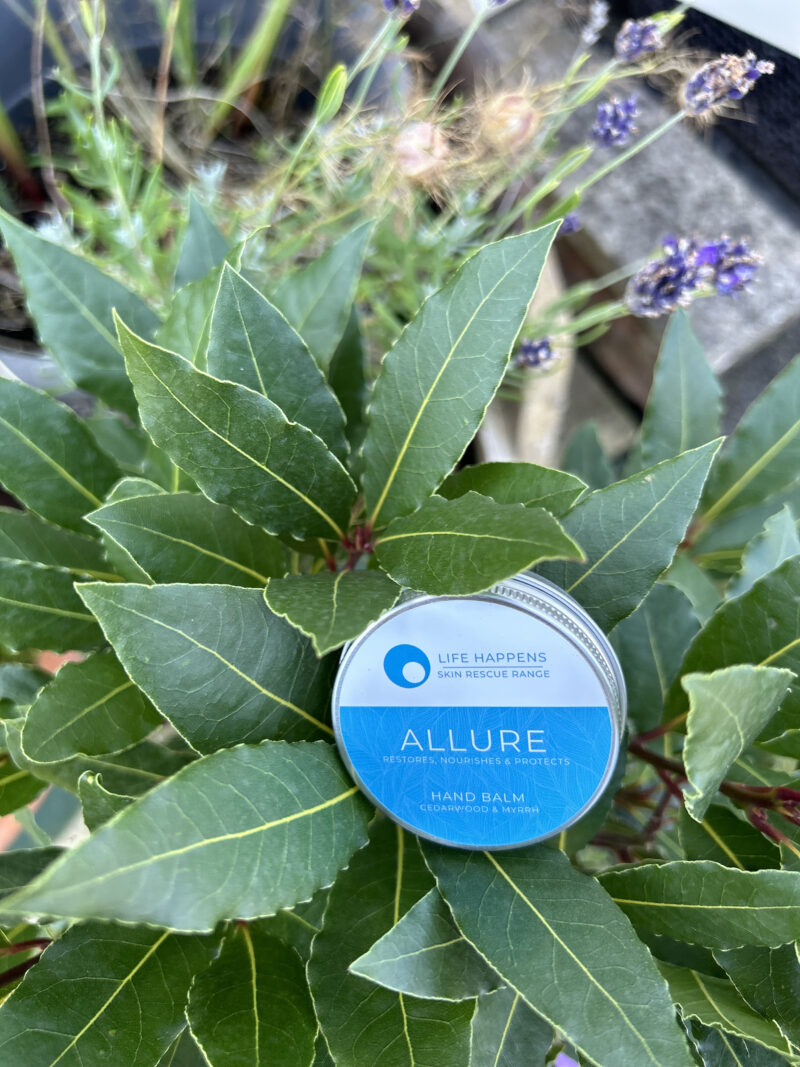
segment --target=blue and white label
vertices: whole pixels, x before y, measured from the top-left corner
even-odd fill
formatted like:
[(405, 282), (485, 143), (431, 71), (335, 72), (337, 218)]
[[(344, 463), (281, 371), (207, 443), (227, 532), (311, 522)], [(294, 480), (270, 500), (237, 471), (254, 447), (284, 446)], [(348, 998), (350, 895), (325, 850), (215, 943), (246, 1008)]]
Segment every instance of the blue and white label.
[(503, 848), (528, 843), (556, 834), (596, 801), (612, 771), (617, 751), (616, 729), (598, 668), (577, 640), (526, 609), (491, 596), (415, 600), (390, 613), (351, 647), (340, 669), (334, 700), (334, 724), (341, 753), (362, 789), (392, 818), (424, 837), (466, 848)]

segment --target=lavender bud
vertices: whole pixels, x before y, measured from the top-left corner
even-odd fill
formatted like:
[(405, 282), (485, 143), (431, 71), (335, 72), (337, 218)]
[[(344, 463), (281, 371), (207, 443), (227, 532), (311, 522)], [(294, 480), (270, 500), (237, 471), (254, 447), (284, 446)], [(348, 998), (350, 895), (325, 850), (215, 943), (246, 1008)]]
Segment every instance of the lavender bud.
[(574, 211), (566, 214), (563, 219), (560, 227), (557, 236), (565, 236), (573, 234), (579, 231), (582, 227), (582, 220), (578, 212)]
[(419, 8), (421, 0), (383, 0), (383, 6), (387, 12), (400, 18), (407, 18)]
[(557, 359), (557, 355), (552, 350), (550, 338), (542, 338), (538, 339), (523, 339), (520, 343), (513, 365), (518, 368), (535, 369), (542, 369), (548, 367)]
[(626, 145), (630, 139), (637, 131), (635, 120), (638, 115), (637, 99), (633, 95), (624, 101), (614, 98), (598, 105), (597, 116), (591, 132), (596, 143), (606, 147), (620, 147)]
[(647, 317), (655, 317), (672, 312), (678, 307), (688, 305), (697, 291), (708, 279), (711, 272), (708, 266), (698, 262), (698, 250), (696, 242), (687, 238), (668, 236), (662, 242), (664, 257), (650, 261), (629, 280), (625, 295), (625, 302), (632, 315)]
[(618, 59), (629, 62), (634, 62), (663, 48), (665, 43), (658, 22), (653, 19), (643, 19), (637, 20), (629, 19), (624, 22), (615, 39), (615, 52)]
[(746, 239), (734, 241), (724, 235), (716, 241), (710, 242), (698, 250), (698, 262), (702, 265), (709, 267), (713, 272), (712, 282), (717, 292), (722, 295), (728, 295), (747, 290), (763, 261), (763, 257), (750, 249)]
[(749, 51), (742, 56), (724, 54), (700, 68), (687, 83), (684, 89), (684, 102), (688, 113), (697, 116), (707, 114), (727, 101), (742, 99), (752, 88), (761, 75), (774, 73), (774, 63), (766, 61), (757, 61), (755, 53)]

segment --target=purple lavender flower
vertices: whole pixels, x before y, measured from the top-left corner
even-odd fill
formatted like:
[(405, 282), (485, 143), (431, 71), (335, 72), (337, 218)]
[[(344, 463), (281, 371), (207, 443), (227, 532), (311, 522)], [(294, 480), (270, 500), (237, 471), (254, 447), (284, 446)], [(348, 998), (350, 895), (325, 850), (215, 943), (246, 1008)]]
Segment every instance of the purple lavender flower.
[(618, 59), (629, 62), (634, 62), (663, 48), (665, 43), (658, 22), (653, 19), (643, 19), (637, 20), (629, 19), (624, 22), (615, 39), (615, 52)]
[(573, 211), (566, 214), (559, 229), (557, 236), (564, 236), (576, 233), (582, 228), (582, 219), (578, 212)]
[(697, 258), (700, 264), (711, 268), (713, 272), (712, 282), (717, 292), (722, 295), (729, 295), (746, 290), (754, 278), (764, 258), (750, 249), (746, 238), (735, 241), (724, 235), (715, 241), (707, 243), (699, 249)]
[(637, 97), (633, 95), (625, 100), (613, 98), (598, 105), (596, 120), (591, 131), (595, 142), (605, 147), (621, 147), (627, 144), (630, 139), (637, 131), (634, 120), (638, 117)]
[(684, 89), (684, 100), (687, 113), (697, 116), (708, 114), (727, 101), (741, 99), (752, 89), (755, 83), (762, 75), (774, 73), (774, 63), (766, 61), (757, 61), (755, 53), (749, 50), (745, 55), (722, 54), (719, 58), (706, 64), (691, 77)]
[(515, 357), (514, 364), (516, 368), (541, 369), (549, 366), (556, 360), (557, 356), (552, 350), (550, 338), (542, 338), (538, 339), (522, 339)]
[(625, 295), (625, 302), (632, 315), (647, 317), (655, 317), (672, 312), (678, 307), (688, 305), (698, 290), (709, 278), (711, 271), (709, 265), (698, 263), (698, 247), (696, 242), (687, 238), (677, 238), (670, 235), (662, 240), (663, 257), (651, 261), (642, 268), (629, 280)]
[(421, 0), (383, 0), (383, 5), (388, 13), (401, 18), (406, 18), (415, 12), (420, 6)]

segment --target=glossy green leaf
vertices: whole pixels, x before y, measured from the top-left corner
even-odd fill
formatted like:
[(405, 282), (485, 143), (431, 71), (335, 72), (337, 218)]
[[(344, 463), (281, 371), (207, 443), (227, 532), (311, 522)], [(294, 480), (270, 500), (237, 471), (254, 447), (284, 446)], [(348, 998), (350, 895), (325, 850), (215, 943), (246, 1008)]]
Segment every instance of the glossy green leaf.
[(167, 931), (90, 923), (73, 927), (47, 949), (10, 997), (0, 1007), (0, 1063), (76, 1067), (105, 1062), (133, 1067), (152, 1067), (184, 1027), (183, 1006), (194, 973), (207, 965), (216, 943), (214, 939), (178, 936)]
[(704, 566), (711, 567), (720, 572), (733, 573), (739, 569), (744, 547), (761, 532), (766, 521), (787, 505), (793, 513), (800, 516), (800, 485), (793, 485), (786, 489), (768, 497), (761, 503), (734, 510), (716, 519), (708, 526), (695, 528), (693, 554)]
[(209, 271), (223, 262), (229, 250), (228, 241), (219, 231), (203, 206), (191, 191), (188, 198), (188, 224), (185, 232), (176, 270), (175, 285), (179, 288), (205, 277)]
[(715, 957), (728, 974), (742, 997), (758, 1014), (774, 1021), (785, 1036), (796, 1046), (800, 1047), (800, 1013), (797, 1008), (800, 1003), (800, 965), (796, 945), (788, 944), (777, 948), (769, 948), (749, 946), (715, 953)]
[(701, 820), (735, 759), (745, 751), (771, 720), (796, 676), (790, 670), (741, 664), (706, 674), (685, 674), (680, 682), (689, 697), (690, 705), (686, 727), (687, 734), (683, 752), (688, 784), (684, 789), (685, 806), (693, 818)]
[(450, 502), (434, 495), (412, 514), (392, 521), (374, 543), (377, 561), (398, 584), (429, 593), (462, 595), (481, 591), (528, 568), (536, 561), (567, 556), (580, 559), (581, 549), (564, 531), (558, 520), (543, 509), (501, 504), (471, 491)]
[(488, 245), (467, 260), (449, 284), (428, 299), (386, 357), (373, 390), (364, 449), (364, 491), (372, 528), (416, 509), (454, 467), (481, 422), (487, 406), (503, 378), (513, 344), (525, 316), (556, 229), (554, 225)]
[(620, 661), (626, 681), (629, 713), (638, 731), (650, 730), (661, 722), (666, 695), (678, 672), (685, 651), (700, 626), (688, 600), (680, 590), (657, 582), (634, 613), (618, 624), (612, 635), (612, 642)]
[(568, 512), (587, 487), (581, 480), (565, 472), (523, 462), (492, 462), (465, 467), (448, 476), (437, 492), (450, 501), (472, 490), (501, 504), (512, 504), (521, 503), (527, 507), (540, 507), (560, 517)]
[(157, 1067), (208, 1067), (208, 1062), (198, 1047), (187, 1025), (182, 1032), (159, 1061)]
[(673, 586), (681, 591), (690, 601), (695, 615), (702, 625), (706, 623), (722, 600), (722, 594), (708, 575), (684, 552), (677, 552), (672, 564), (662, 577), (663, 583)]
[(102, 785), (102, 774), (86, 771), (80, 777), (78, 781), (78, 790), (85, 826), (92, 832), (130, 804), (135, 798), (129, 795), (112, 793)]
[(395, 603), (401, 591), (397, 584), (380, 571), (343, 571), (335, 573), (327, 572), (270, 579), (264, 594), (268, 607), (277, 615), (284, 616), (295, 627), (310, 637), (318, 655), (323, 655), (361, 634), (367, 626)]
[[(755, 870), (780, 867), (780, 853), (776, 845), (762, 834), (745, 818), (722, 806), (712, 804), (699, 822), (692, 819), (684, 809), (678, 814), (678, 830), (681, 847), (688, 860), (710, 860), (742, 870)], [(739, 769), (735, 766), (730, 777), (741, 777), (733, 772)]]
[(41, 688), (49, 679), (50, 675), (36, 668), (24, 664), (10, 663), (2, 663), (0, 667), (0, 718), (12, 714), (15, 706), (31, 704), (36, 695)]
[(164, 493), (134, 497), (109, 504), (90, 515), (87, 520), (103, 531), (128, 553), (150, 580), (157, 582), (168, 582), (177, 578), (186, 583), (213, 583), (263, 587), (271, 576), (285, 573), (284, 550), (275, 538), (243, 520), (230, 507), (214, 503), (204, 496), (190, 493)]
[(299, 903), (289, 909), (283, 909), (273, 916), (260, 921), (264, 930), (296, 950), (304, 961), (309, 960), (313, 938), (321, 928), (329, 893), (329, 888), (322, 888), (308, 901)]
[(122, 479), (115, 485), (107, 496), (105, 502), (109, 504), (139, 496), (147, 496), (168, 493), (165, 488), (146, 478), (133, 476), (129, 476)]
[(97, 445), (122, 471), (126, 471), (132, 476), (139, 476), (148, 460), (148, 449), (152, 447), (142, 429), (124, 416), (104, 408), (98, 408), (84, 419), (86, 427)]
[(113, 327), (113, 308), (138, 332), (148, 337), (156, 327), (159, 320), (139, 298), (115, 280), (81, 257), (45, 239), (0, 210), (0, 229), (15, 262), (39, 336), (69, 377), (75, 384), (100, 397), (111, 407), (135, 416), (136, 407)]
[(28, 769), (19, 767), (9, 759), (8, 755), (0, 755), (0, 815), (10, 814), (27, 805), (46, 787), (46, 783), (33, 776)]
[(731, 598), (741, 595), (751, 589), (754, 583), (791, 557), (800, 554), (800, 538), (794, 516), (788, 506), (766, 520), (763, 531), (752, 540), (745, 548), (740, 571), (731, 581), (726, 590), (726, 597)]
[(85, 608), (73, 587), (73, 575), (65, 570), (24, 562), (0, 560), (0, 643), (11, 649), (40, 649), (60, 652), (97, 649), (105, 642), (94, 618)]
[(69, 408), (48, 396), (21, 383), (0, 377), (0, 481), (9, 493), (42, 517), (61, 526), (85, 530), (81, 516), (100, 505), (105, 494), (119, 477), (119, 470), (97, 447), (83, 424)]
[(221, 268), (215, 268), (203, 277), (179, 289), (173, 296), (164, 321), (155, 334), (155, 340), (160, 346), (180, 354), (201, 370), (206, 370), (206, 358), (213, 307), (221, 275)]
[(520, 992), (531, 1007), (559, 1030), (595, 1063), (690, 1067), (692, 1062), (686, 1042), (675, 1021), (665, 984), (628, 921), (596, 882), (573, 868), (563, 853), (541, 846), (513, 852), (465, 853), (426, 844), (424, 853), (462, 933), (510, 985)]
[(479, 998), (472, 1028), (472, 1050), (470, 1062), (471, 1067), (518, 1067), (522, 1064), (535, 1064), (544, 1063), (544, 1058), (553, 1040), (553, 1029), (551, 1025), (535, 1013), (515, 989), (505, 988)]
[(313, 943), (308, 972), (315, 1010), (336, 1067), (410, 1067), (429, 1063), (435, 1067), (462, 1067), (469, 1062), (470, 1026), (474, 1005), (420, 999), (385, 989), (349, 972), (348, 967), (399, 921), (430, 889), (433, 881), (423, 862), (415, 838), (386, 820), (375, 824), (368, 847), (357, 853), (331, 889), (323, 926)]
[(351, 311), (364, 254), (374, 224), (369, 221), (359, 225), (320, 257), (282, 280), (271, 295), (272, 302), (280, 309), (308, 346), (318, 365), (325, 371), (345, 331)]
[(705, 523), (716, 521), (719, 517), (762, 502), (769, 496), (795, 485), (800, 458), (800, 360), (795, 359), (770, 384), (750, 407), (731, 436), (711, 475), (704, 495), (701, 520)]
[(236, 925), (223, 944), (221, 952), (208, 969), (197, 976), (192, 986), (187, 1009), (187, 1016), (192, 1033), (211, 1067), (249, 1067), (260, 1064), (278, 1064), (282, 1067), (311, 1067), (318, 1028), (301, 959), (295, 950), (264, 932), (260, 924)]
[(730, 1033), (704, 1026), (696, 1021), (691, 1024), (691, 1037), (705, 1067), (785, 1067), (788, 1061), (782, 1053), (764, 1047)]
[(750, 1040), (784, 1055), (790, 1051), (790, 1046), (775, 1024), (754, 1013), (741, 998), (729, 981), (702, 974), (696, 971), (659, 962), (659, 968), (668, 982), (671, 996), (684, 1018), (696, 1020), (721, 1032)]
[(333, 734), (326, 721), (329, 700), (331, 664), (317, 659), (310, 642), (287, 622), (269, 612), (260, 590), (218, 585), (140, 585), (92, 583), (80, 586), (81, 595), (99, 621), (126, 671), (158, 709), (199, 752), (212, 752), (223, 746), (272, 737), (291, 740)]
[(342, 536), (356, 491), (345, 470), (314, 433), (289, 420), (275, 404), (246, 387), (218, 380), (199, 371), (181, 357), (143, 341), (120, 323), (120, 341), (139, 402), (143, 424), (157, 445), (194, 478), (205, 494), (217, 502), (230, 504), (242, 517), (273, 531), (298, 536)]
[(696, 448), (719, 436), (721, 388), (706, 360), (701, 346), (691, 327), (688, 314), (681, 309), (670, 316), (655, 367), (653, 382), (643, 419), (641, 434), (642, 465), (649, 466), (688, 450)]
[(589, 422), (582, 424), (571, 436), (567, 442), (561, 465), (564, 469), (580, 479), (592, 489), (604, 488), (615, 480), (614, 472), (600, 442), (595, 423)]
[[(681, 670), (682, 674), (705, 672), (742, 663), (763, 667), (785, 668), (800, 676), (800, 638), (797, 634), (797, 599), (800, 595), (800, 555), (783, 563), (776, 569), (757, 581), (747, 593), (722, 604), (694, 639), (687, 652)], [(767, 733), (769, 737), (779, 737), (783, 732), (796, 728), (800, 704), (800, 686), (795, 682), (777, 714), (771, 721)], [(688, 699), (677, 680), (670, 689), (666, 716), (672, 717), (686, 709)]]
[(579, 542), (588, 559), (588, 564), (552, 563), (540, 568), (541, 573), (555, 582), (578, 600), (604, 630), (608, 631), (637, 608), (659, 576), (670, 564), (690, 522), (719, 443), (713, 442), (647, 469), (629, 478), (594, 492), (580, 501), (564, 520), (565, 531)]
[(99, 652), (78, 663), (66, 663), (51, 682), (43, 688), (28, 711), (22, 735), (22, 745), (28, 756), (35, 762), (57, 762), (81, 753), (92, 755), (110, 754), (130, 747), (148, 735), (161, 721), (159, 714), (132, 682), (113, 653)]
[(427, 999), (450, 1001), (468, 1000), (498, 988), (503, 983), (460, 933), (447, 906), (436, 889), (432, 889), (365, 953), (349, 965), (350, 972), (389, 989)]
[(713, 949), (733, 948), (744, 944), (777, 946), (800, 938), (800, 873), (778, 870), (742, 871), (707, 861), (674, 861), (666, 863), (654, 863), (604, 872), (599, 877), (601, 884), (634, 923), (671, 937), (700, 944)]
[(57, 847), (43, 847), (30, 849), (18, 849), (13, 851), (0, 853), (0, 895), (5, 896), (27, 885), (61, 855), (63, 850)]
[(33, 562), (60, 567), (78, 575), (109, 579), (113, 580), (115, 576), (104, 559), (101, 544), (94, 539), (43, 521), (32, 514), (9, 508), (0, 508), (0, 558)]
[(283, 315), (240, 274), (227, 264), (223, 271), (212, 314), (207, 359), (207, 371), (217, 378), (235, 382), (263, 395), (280, 408), (288, 420), (308, 427), (323, 440), (331, 451), (341, 459), (347, 452), (344, 413), (303, 340)]
[(345, 431), (351, 450), (351, 464), (359, 458), (355, 455), (362, 443), (366, 427), (366, 405), (367, 393), (366, 360), (357, 311), (353, 306), (344, 332), (331, 360), (327, 372), (327, 377), (331, 388), (337, 397), (346, 417)]
[(328, 744), (265, 742), (256, 746), (240, 746), (201, 758), (135, 802), (45, 871), (31, 886), (3, 902), (4, 913), (39, 913), (68, 918), (94, 917), (130, 922), (145, 922), (184, 931), (210, 930), (222, 918), (250, 919), (270, 914), (310, 897), (319, 887), (329, 884), (365, 840), (369, 809), (345, 774), (333, 749)]

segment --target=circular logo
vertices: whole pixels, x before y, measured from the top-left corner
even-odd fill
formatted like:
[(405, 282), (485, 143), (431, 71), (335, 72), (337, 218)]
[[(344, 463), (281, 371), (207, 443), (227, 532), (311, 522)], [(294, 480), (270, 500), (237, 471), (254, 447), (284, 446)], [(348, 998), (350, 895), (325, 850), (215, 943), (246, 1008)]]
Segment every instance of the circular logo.
[(430, 661), (424, 652), (417, 647), (409, 644), (399, 644), (390, 649), (384, 658), (384, 671), (391, 682), (400, 687), (409, 689), (418, 687), (426, 681), (430, 674)]

